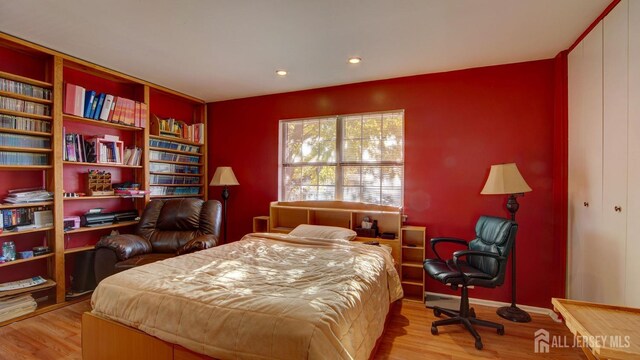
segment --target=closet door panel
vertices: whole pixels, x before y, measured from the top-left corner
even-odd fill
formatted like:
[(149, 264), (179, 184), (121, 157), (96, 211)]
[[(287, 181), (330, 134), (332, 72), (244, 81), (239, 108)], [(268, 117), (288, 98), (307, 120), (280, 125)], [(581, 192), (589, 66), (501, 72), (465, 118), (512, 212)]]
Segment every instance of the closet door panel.
[(571, 247), (572, 278), (579, 279), (576, 299), (592, 301), (599, 296), (599, 287), (595, 285), (601, 280), (606, 266), (599, 258), (599, 248), (602, 236), (601, 224), (602, 210), (602, 189), (603, 125), (602, 114), (603, 104), (602, 81), (603, 39), (602, 24), (598, 24), (585, 38), (582, 43), (582, 57), (576, 70), (577, 82), (578, 110), (574, 113), (578, 118), (572, 118), (570, 135), (576, 137), (570, 147), (570, 156), (572, 161), (569, 187), (574, 195), (572, 207), (574, 211), (573, 215)]
[(584, 63), (583, 44), (581, 41), (568, 55), (568, 224), (567, 297), (573, 299), (583, 299), (584, 254), (583, 233), (584, 202), (587, 196), (585, 167), (588, 165), (583, 153), (584, 145), (581, 122), (583, 118), (584, 74)]
[(627, 221), (626, 269), (625, 306), (640, 307), (640, 250), (640, 192), (638, 188), (640, 184), (640, 1), (630, 1), (629, 6), (629, 36), (628, 41), (629, 47), (628, 60), (634, 66), (629, 66), (629, 72), (628, 97), (629, 101), (628, 126), (628, 180)]
[(626, 271), (627, 195), (627, 135), (628, 99), (628, 0), (623, 0), (604, 18), (604, 58), (603, 62), (604, 124), (603, 199), (603, 227), (604, 235), (598, 247), (599, 261), (607, 267), (598, 277), (599, 294), (596, 301), (612, 304), (624, 304), (625, 275)]

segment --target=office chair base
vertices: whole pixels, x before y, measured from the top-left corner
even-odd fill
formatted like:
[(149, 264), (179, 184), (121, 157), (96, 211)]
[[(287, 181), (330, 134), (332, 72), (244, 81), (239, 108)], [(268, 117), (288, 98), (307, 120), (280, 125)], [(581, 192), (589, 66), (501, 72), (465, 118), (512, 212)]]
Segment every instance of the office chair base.
[(475, 318), (475, 312), (472, 308), (468, 310), (467, 316), (461, 316), (459, 311), (435, 307), (434, 308), (434, 315), (438, 317), (443, 314), (449, 317), (449, 318), (432, 322), (431, 331), (432, 335), (438, 335), (438, 326), (442, 326), (456, 324), (463, 324), (475, 339), (475, 345), (476, 349), (481, 350), (483, 346), (480, 336), (473, 325), (487, 327), (496, 329), (497, 333), (500, 335), (504, 335), (504, 326), (501, 324)]
[(525, 311), (516, 306), (512, 305), (510, 306), (500, 307), (496, 312), (499, 316), (510, 321), (523, 323), (531, 321), (531, 316)]

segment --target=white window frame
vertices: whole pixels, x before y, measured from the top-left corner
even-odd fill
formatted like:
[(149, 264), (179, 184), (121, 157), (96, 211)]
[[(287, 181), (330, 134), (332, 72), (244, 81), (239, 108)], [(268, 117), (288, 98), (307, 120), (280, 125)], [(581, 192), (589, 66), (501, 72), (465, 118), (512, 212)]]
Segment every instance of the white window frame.
[[(405, 157), (405, 145), (406, 141), (405, 132), (405, 116), (404, 109), (399, 110), (394, 110), (333, 115), (320, 116), (279, 120), (278, 159), (278, 197), (279, 201), (284, 201), (285, 191), (285, 186), (283, 176), (285, 167), (289, 167), (283, 164), (285, 157), (286, 124), (290, 122), (308, 120), (335, 119), (336, 123), (336, 161), (324, 163), (303, 163), (299, 166), (336, 166), (335, 201), (342, 201), (343, 194), (342, 166), (365, 166), (369, 164), (376, 166), (401, 166), (403, 175), (402, 180), (400, 198), (400, 207), (404, 207)], [(343, 140), (342, 136), (344, 125), (344, 118), (355, 116), (362, 116), (374, 114), (379, 115), (389, 114), (390, 113), (400, 113), (402, 116), (402, 162), (391, 161), (368, 162), (346, 162), (342, 161)]]

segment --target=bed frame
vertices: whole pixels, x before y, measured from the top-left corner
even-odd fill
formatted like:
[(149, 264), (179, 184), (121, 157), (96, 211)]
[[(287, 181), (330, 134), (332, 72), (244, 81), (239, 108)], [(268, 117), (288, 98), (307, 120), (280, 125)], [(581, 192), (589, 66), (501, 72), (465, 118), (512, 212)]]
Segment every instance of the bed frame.
[[(208, 356), (196, 353), (181, 346), (164, 341), (136, 329), (96, 315), (86, 311), (82, 317), (82, 360), (110, 360), (114, 359), (125, 360), (194, 360), (215, 359)], [(386, 330), (393, 309), (402, 299), (390, 304), (389, 311), (386, 315), (384, 329)], [(378, 339), (368, 359), (373, 360), (385, 332)]]

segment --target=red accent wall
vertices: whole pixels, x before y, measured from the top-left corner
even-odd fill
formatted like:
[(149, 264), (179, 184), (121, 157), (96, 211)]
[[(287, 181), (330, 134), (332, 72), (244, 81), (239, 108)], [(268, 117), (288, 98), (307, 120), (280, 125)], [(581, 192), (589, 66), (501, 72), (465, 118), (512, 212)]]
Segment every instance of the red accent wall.
[[(566, 67), (552, 59), (537, 61), (399, 78), (219, 102), (209, 104), (209, 167), (211, 175), (217, 166), (232, 166), (241, 185), (230, 188), (228, 239), (235, 240), (252, 231), (252, 216), (268, 215), (269, 202), (278, 199), (278, 120), (283, 119), (401, 109), (405, 109), (405, 210), (410, 224), (421, 224), (427, 227), (427, 237), (454, 236), (470, 239), (474, 236), (474, 225), (481, 214), (506, 216), (506, 196), (484, 196), (479, 194), (492, 163), (515, 162), (533, 191), (520, 198), (518, 246), (518, 303), (549, 308), (551, 296), (564, 296), (566, 237), (562, 237), (561, 211), (554, 207), (555, 169), (554, 147), (562, 146), (563, 139), (557, 133), (556, 122), (558, 110), (555, 106), (557, 74), (566, 73)], [(510, 301), (511, 288), (509, 275), (504, 285), (497, 289), (474, 289), (470, 296), (501, 301)], [(443, 284), (427, 279), (427, 291), (450, 292)], [(210, 188), (210, 198), (220, 199), (221, 188)]]

